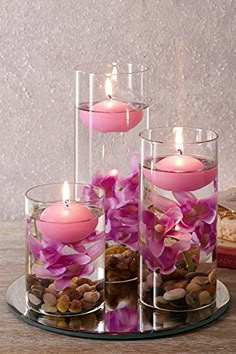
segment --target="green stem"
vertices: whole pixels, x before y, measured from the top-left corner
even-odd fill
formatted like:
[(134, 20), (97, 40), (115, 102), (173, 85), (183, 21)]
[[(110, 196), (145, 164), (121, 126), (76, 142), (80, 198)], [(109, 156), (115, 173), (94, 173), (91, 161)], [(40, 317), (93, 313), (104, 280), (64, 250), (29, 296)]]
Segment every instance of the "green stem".
[(195, 269), (194, 264), (192, 259), (191, 254), (186, 251), (183, 252), (183, 257), (185, 261), (188, 271), (192, 272)]

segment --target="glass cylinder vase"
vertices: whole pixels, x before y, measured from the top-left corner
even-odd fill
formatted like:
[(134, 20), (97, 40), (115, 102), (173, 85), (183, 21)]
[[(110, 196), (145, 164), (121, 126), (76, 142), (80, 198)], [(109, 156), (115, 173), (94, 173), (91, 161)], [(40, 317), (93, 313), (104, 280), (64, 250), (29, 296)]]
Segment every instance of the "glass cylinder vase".
[(155, 308), (173, 311), (179, 311), (194, 310), (208, 306), (215, 300), (216, 292), (216, 237), (217, 201), (217, 134), (211, 131), (193, 128), (177, 127), (164, 127), (144, 131), (140, 133), (141, 143), (141, 160), (139, 226), (140, 266), (140, 298), (142, 303)]
[(61, 184), (50, 184), (38, 186), (27, 191), (25, 195), (26, 230), (26, 243), (27, 247), (26, 258), (26, 298), (29, 309), (45, 314), (68, 315), (77, 315), (94, 311), (102, 305), (104, 288), (104, 253), (105, 243), (104, 222), (103, 191), (98, 187), (80, 184), (69, 184), (65, 182), (63, 188)]
[(105, 266), (107, 282), (126, 281), (137, 277), (138, 261), (138, 160), (139, 142), (137, 138), (140, 131), (149, 127), (149, 109), (147, 72), (148, 68), (142, 65), (118, 63), (104, 64), (95, 63), (77, 67), (76, 72), (75, 132), (75, 159), (76, 181), (84, 181), (103, 188), (105, 194), (104, 201), (106, 221), (105, 231), (106, 235)]

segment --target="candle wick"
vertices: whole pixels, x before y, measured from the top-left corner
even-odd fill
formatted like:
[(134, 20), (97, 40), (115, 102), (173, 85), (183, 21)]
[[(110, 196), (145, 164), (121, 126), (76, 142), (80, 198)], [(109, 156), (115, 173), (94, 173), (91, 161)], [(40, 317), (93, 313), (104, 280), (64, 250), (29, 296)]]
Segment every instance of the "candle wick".
[(181, 156), (183, 154), (181, 149), (179, 149), (176, 151), (180, 153)]
[(109, 93), (108, 95), (108, 98), (111, 99), (112, 99), (112, 97)]
[(65, 200), (64, 203), (66, 207), (69, 207), (69, 200)]

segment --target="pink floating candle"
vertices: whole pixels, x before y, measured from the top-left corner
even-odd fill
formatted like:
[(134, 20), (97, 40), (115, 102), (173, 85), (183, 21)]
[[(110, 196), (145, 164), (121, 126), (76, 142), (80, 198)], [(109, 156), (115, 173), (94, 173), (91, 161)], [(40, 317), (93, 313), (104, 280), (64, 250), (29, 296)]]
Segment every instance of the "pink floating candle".
[(135, 110), (127, 103), (113, 99), (111, 97), (111, 82), (109, 78), (107, 78), (106, 83), (106, 94), (108, 99), (97, 103), (92, 106), (90, 111), (80, 110), (80, 119), (87, 127), (100, 132), (126, 132), (134, 127), (141, 121), (143, 114), (142, 110)]
[(208, 169), (204, 169), (204, 164), (198, 159), (194, 157), (185, 155), (171, 155), (173, 156), (168, 156), (159, 161), (155, 165), (155, 169), (151, 169), (143, 168), (143, 172), (146, 179), (148, 180), (154, 185), (165, 190), (177, 192), (184, 191), (193, 191), (202, 188), (207, 185), (215, 179), (217, 173), (216, 166)]
[(54, 241), (64, 243), (73, 243), (78, 242), (87, 237), (90, 233), (94, 231), (97, 225), (98, 220), (88, 208), (80, 203), (72, 202), (66, 201), (68, 202), (58, 202), (53, 204), (49, 206), (44, 210), (40, 216), (40, 220), (37, 220), (37, 226), (40, 232), (45, 236), (49, 238)]

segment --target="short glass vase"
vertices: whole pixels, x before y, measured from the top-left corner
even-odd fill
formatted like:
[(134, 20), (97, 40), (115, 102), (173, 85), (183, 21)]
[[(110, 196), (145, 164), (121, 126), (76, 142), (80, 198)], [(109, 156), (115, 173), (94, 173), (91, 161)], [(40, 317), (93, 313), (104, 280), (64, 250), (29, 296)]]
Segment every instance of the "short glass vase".
[(26, 235), (26, 272), (25, 276), (26, 284), (26, 295), (28, 308), (44, 314), (68, 316), (88, 313), (96, 310), (103, 305), (104, 279), (104, 253), (105, 243), (104, 224), (103, 191), (97, 187), (83, 184), (65, 183), (62, 189), (62, 184), (46, 184), (29, 189), (25, 195)]

